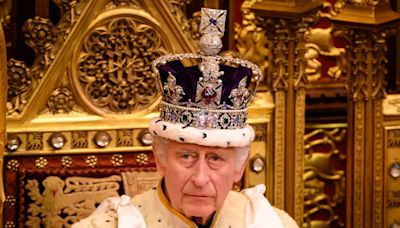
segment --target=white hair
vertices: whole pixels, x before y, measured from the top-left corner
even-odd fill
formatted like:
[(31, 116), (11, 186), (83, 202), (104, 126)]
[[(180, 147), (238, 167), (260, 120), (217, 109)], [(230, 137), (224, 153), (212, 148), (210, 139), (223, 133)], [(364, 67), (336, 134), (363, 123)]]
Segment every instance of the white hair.
[[(166, 150), (170, 141), (171, 140), (161, 137), (157, 136), (153, 136), (153, 151), (161, 163), (164, 165), (166, 161)], [(250, 150), (249, 151), (249, 146), (244, 146), (246, 147), (230, 147), (235, 153), (236, 157), (235, 164), (235, 168), (236, 170), (240, 170), (248, 159)]]

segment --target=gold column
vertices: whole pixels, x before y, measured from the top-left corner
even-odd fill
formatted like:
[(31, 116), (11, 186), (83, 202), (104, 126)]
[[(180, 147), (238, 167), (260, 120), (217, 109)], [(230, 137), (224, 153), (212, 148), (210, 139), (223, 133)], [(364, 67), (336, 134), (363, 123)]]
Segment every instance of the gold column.
[(400, 15), (392, 11), (388, 2), (384, 1), (349, 1), (343, 8), (340, 14), (332, 19), (337, 29), (347, 30), (348, 48), (347, 62), (348, 60), (347, 75), (348, 111), (348, 128), (349, 136), (348, 143), (347, 182), (347, 216), (346, 227), (386, 227), (383, 222), (384, 208), (384, 172), (384, 150), (382, 102), (386, 94), (385, 87), (387, 45), (385, 39), (398, 25)]
[[(5, 130), (6, 124), (6, 110), (7, 88), (7, 67), (6, 48), (6, 44), (4, 35), (1, 23), (0, 24), (0, 218), (2, 218), (3, 206), (5, 199), (3, 180), (3, 163), (6, 129)], [(0, 228), (2, 225), (2, 219), (0, 219)]]
[(268, 0), (262, 1), (250, 1), (250, 10), (254, 12), (257, 17), (256, 24), (265, 30), (269, 40), (268, 47), (271, 53), (267, 56), (269, 64), (266, 74), (267, 80), (274, 96), (275, 107), (274, 120), (274, 138), (273, 142), (274, 162), (274, 205), (285, 210), (292, 215), (298, 224), (303, 224), (304, 184), (303, 180), (304, 158), (305, 101), (305, 85), (307, 84), (305, 51), (305, 43), (304, 34), (311, 24), (316, 20), (315, 15), (320, 6), (318, 2), (298, 0), (286, 0), (282, 1)]

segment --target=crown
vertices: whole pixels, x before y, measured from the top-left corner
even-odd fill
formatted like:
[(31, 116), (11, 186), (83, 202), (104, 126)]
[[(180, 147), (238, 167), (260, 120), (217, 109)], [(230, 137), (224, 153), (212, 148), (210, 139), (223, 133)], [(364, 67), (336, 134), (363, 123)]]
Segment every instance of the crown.
[[(160, 120), (174, 124), (176, 123), (181, 124), (185, 127), (192, 127), (200, 129), (240, 129), (246, 127), (247, 107), (250, 100), (255, 96), (256, 90), (262, 76), (261, 71), (258, 66), (246, 60), (238, 58), (218, 55), (222, 47), (222, 43), (221, 39), (224, 33), (226, 16), (226, 10), (221, 10), (202, 8), (200, 30), (201, 36), (199, 45), (201, 50), (199, 54), (192, 53), (178, 54), (168, 54), (160, 57), (153, 62), (153, 71), (159, 75), (159, 83), (158, 87), (163, 96), (160, 106)], [(191, 60), (187, 62), (197, 62), (197, 65), (185, 66), (182, 62), (187, 60)]]

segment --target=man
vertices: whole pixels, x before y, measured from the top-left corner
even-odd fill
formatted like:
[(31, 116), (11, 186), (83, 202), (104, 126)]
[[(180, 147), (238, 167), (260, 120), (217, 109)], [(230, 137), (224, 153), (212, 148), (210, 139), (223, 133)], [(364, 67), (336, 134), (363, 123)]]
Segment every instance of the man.
[[(221, 38), (223, 34), (226, 15), (225, 10), (202, 9), (202, 18), (200, 28), (202, 35), (200, 42), (202, 54), (178, 54), (162, 56), (153, 63), (153, 69), (160, 77), (159, 86), (164, 94), (160, 106), (160, 118), (153, 120), (150, 124), (149, 130), (153, 137), (153, 150), (158, 170), (162, 177), (158, 186), (132, 199), (126, 196), (106, 199), (92, 215), (76, 224), (72, 227), (139, 227), (172, 227), (176, 228), (191, 227), (239, 228), (284, 227), (297, 227), (294, 221), (284, 212), (273, 208), (264, 196), (265, 186), (261, 185), (239, 192), (231, 191), (235, 182), (241, 181), (249, 154), (249, 146), (254, 138), (254, 130), (246, 123), (247, 105), (256, 92), (256, 88), (261, 78), (261, 71), (256, 65), (241, 59), (217, 56), (222, 46)], [(199, 61), (198, 65), (184, 66), (182, 62), (186, 60)]]

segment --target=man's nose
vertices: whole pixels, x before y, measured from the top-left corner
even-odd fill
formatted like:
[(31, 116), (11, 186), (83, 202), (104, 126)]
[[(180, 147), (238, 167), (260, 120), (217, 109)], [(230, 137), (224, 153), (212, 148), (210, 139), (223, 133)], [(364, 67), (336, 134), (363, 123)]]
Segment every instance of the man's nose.
[(203, 187), (207, 185), (208, 184), (210, 180), (209, 175), (209, 168), (205, 159), (200, 159), (197, 163), (195, 167), (194, 174), (193, 172), (192, 180), (195, 186), (199, 187)]

